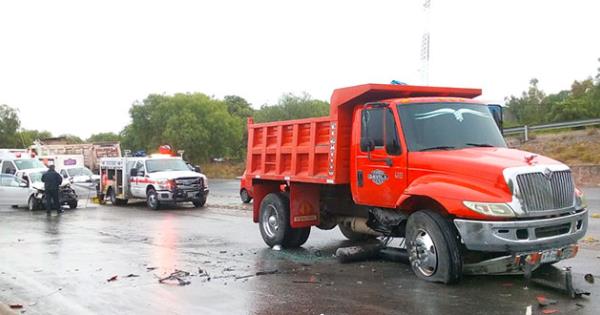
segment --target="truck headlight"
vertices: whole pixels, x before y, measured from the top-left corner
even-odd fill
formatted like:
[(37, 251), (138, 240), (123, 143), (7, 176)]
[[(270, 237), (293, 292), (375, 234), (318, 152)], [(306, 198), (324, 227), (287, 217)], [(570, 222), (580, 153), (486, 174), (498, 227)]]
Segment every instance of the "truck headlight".
[(515, 213), (509, 205), (505, 203), (489, 203), (479, 202), (463, 201), (463, 204), (468, 208), (478, 213), (490, 216), (510, 217), (514, 217)]
[(587, 208), (587, 204), (586, 200), (582, 191), (576, 188), (575, 191), (575, 207), (576, 209), (580, 209)]

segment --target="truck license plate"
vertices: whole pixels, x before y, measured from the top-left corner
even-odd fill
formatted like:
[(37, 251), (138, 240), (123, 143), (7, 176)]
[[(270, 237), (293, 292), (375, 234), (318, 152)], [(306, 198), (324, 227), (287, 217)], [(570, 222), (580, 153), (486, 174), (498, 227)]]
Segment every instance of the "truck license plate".
[(197, 193), (195, 192), (188, 192), (187, 195), (188, 198), (195, 198)]
[(562, 257), (559, 257), (559, 250), (555, 249), (550, 249), (552, 250), (547, 250), (542, 252), (541, 261), (539, 262), (543, 263), (547, 263), (556, 261), (560, 259)]

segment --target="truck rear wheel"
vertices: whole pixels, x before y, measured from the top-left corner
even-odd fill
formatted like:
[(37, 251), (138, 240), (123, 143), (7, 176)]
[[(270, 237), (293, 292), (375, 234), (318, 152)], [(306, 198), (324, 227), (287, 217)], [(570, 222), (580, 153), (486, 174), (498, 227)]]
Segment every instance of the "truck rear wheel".
[(122, 206), (127, 204), (129, 200), (125, 199), (121, 199), (117, 198), (115, 193), (113, 189), (111, 188), (108, 193), (110, 200), (113, 205)]
[(203, 207), (206, 203), (207, 199), (207, 196), (203, 195), (205, 196), (202, 196), (198, 199), (193, 200), (193, 203), (194, 207), (199, 208)]
[(339, 223), (338, 226), (341, 232), (347, 239), (351, 241), (358, 242), (364, 241), (376, 238), (376, 236), (367, 234), (359, 233), (352, 230), (349, 223)]
[(310, 233), (310, 227), (295, 229), (291, 228), (290, 223), (289, 199), (283, 193), (270, 193), (262, 200), (260, 208), (259, 225), (261, 235), (266, 244), (271, 247), (278, 245), (288, 248), (293, 248), (298, 247), (305, 243)]
[(463, 259), (460, 247), (459, 238), (456, 229), (451, 222), (440, 214), (430, 210), (422, 210), (414, 213), (408, 218), (406, 234), (406, 238), (410, 264), (414, 273), (421, 279), (432, 282), (439, 282), (447, 284), (458, 282), (462, 276)]
[(160, 206), (160, 204), (158, 200), (158, 195), (154, 189), (153, 188), (149, 188), (147, 192), (147, 204), (150, 209), (154, 210), (158, 210)]

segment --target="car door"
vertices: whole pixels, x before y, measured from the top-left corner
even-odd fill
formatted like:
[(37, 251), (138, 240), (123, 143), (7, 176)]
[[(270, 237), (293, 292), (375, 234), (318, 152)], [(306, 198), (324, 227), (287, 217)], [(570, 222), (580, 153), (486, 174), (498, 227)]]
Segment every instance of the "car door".
[(26, 204), (29, 193), (29, 189), (24, 181), (13, 175), (4, 174), (0, 174), (0, 205), (19, 205)]

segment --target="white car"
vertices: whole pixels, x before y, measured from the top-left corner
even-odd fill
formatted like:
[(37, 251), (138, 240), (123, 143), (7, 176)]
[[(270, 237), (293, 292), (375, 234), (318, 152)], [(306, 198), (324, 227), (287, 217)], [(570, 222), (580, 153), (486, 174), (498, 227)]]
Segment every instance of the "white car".
[(100, 180), (100, 176), (91, 172), (87, 167), (72, 167), (70, 168), (64, 168), (59, 171), (59, 173), (64, 179), (69, 181), (73, 183), (83, 183), (96, 182)]
[(8, 205), (12, 206), (24, 204), (24, 202), (28, 200), (33, 193), (32, 189), (29, 188), (29, 184), (25, 181), (13, 175), (5, 174), (0, 174), (0, 205)]

